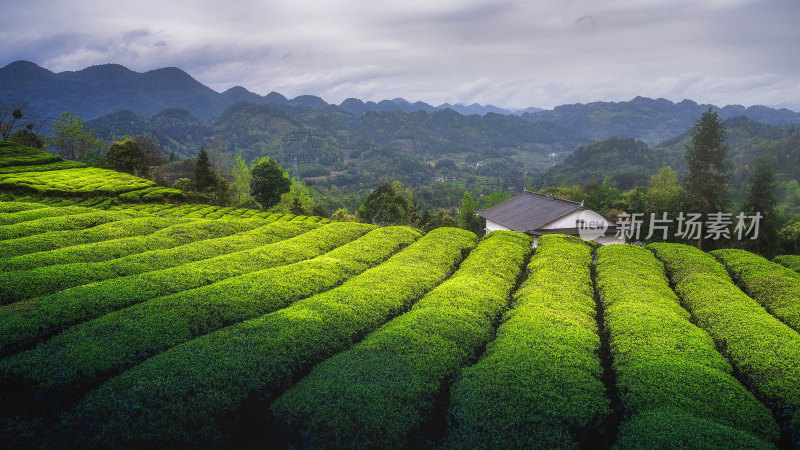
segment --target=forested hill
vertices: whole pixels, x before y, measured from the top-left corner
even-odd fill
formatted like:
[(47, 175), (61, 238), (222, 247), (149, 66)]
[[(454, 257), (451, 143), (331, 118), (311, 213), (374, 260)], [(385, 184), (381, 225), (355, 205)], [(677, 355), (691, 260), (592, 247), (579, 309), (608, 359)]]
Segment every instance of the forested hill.
[[(553, 109), (523, 114), (522, 117), (529, 120), (544, 120), (578, 132), (593, 140), (606, 139), (612, 137), (629, 137), (644, 141), (651, 146), (679, 135), (690, 129), (701, 115), (711, 105), (702, 105), (687, 99), (677, 103), (663, 99), (637, 98), (626, 102), (599, 102), (558, 106)], [(780, 125), (800, 123), (800, 113), (784, 109), (775, 109), (762, 106), (753, 106), (746, 108), (740, 105), (731, 105), (720, 108), (712, 106), (722, 120), (743, 116), (753, 121), (769, 125)]]
[[(103, 139), (110, 141), (125, 135), (153, 135), (168, 154), (173, 153), (179, 158), (194, 157), (201, 146), (212, 149), (221, 144), (222, 149), (249, 160), (262, 156), (274, 158), (287, 168), (297, 159), (301, 176), (311, 177), (336, 175), (339, 179), (331, 181), (340, 186), (352, 184), (354, 176), (365, 183), (395, 178), (416, 185), (435, 175), (424, 162), (434, 163), (444, 159), (458, 162), (459, 167), (470, 165), (474, 168), (479, 161), (495, 159), (509, 166), (525, 164), (513, 162), (510, 158), (526, 157), (532, 161), (551, 161), (551, 154), (566, 154), (588, 141), (585, 137), (546, 121), (531, 122), (514, 115), (493, 114), (464, 116), (451, 110), (429, 112), (371, 111), (358, 116), (330, 108), (311, 108), (298, 106), (237, 103), (212, 120), (203, 121), (184, 109), (167, 109), (149, 118), (129, 110), (120, 111), (88, 122), (87, 126), (96, 130)], [(547, 167), (537, 162), (528, 162), (526, 168), (542, 171)]]
[[(535, 181), (536, 187), (566, 185), (583, 185), (590, 182), (602, 180), (607, 176), (620, 189), (627, 189), (646, 184), (650, 176), (656, 173), (662, 166), (669, 166), (681, 173), (685, 172), (684, 152), (690, 141), (689, 131), (652, 147), (636, 139), (614, 137), (597, 141), (581, 146), (561, 163), (552, 167)], [(800, 179), (800, 126), (790, 125), (777, 126), (765, 125), (743, 117), (738, 117), (724, 121), (728, 136), (727, 141), (730, 145), (729, 160), (733, 162), (733, 177), (731, 181), (734, 197), (740, 199), (745, 198), (747, 185), (750, 181), (756, 159), (763, 154), (768, 157), (775, 171), (779, 187), (779, 194), (794, 195), (798, 197), (794, 202), (800, 201), (800, 189), (797, 184)]]

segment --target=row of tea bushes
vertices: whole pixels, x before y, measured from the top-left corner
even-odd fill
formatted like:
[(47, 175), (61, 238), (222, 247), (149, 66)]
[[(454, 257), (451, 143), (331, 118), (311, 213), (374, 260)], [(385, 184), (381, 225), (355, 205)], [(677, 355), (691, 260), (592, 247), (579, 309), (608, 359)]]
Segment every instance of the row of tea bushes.
[(320, 249), (330, 249), (342, 244), (342, 239), (354, 239), (368, 230), (363, 223), (361, 228), (348, 230), (330, 225), (321, 227), (317, 224), (298, 222), (278, 222), (269, 226), (266, 233), (272, 237), (273, 243), (221, 256), (214, 256), (195, 262), (161, 270), (148, 271), (140, 274), (110, 279), (96, 283), (74, 287), (51, 295), (8, 305), (0, 309), (0, 354), (6, 354), (9, 350), (28, 346), (70, 325), (94, 318), (149, 299), (201, 286), (257, 270), (293, 263), (317, 255)]
[(214, 221), (196, 221), (176, 224), (164, 233), (79, 245), (50, 251), (33, 253), (8, 259), (0, 263), (10, 270), (0, 274), (0, 303), (9, 303), (55, 293), (65, 289), (108, 279), (165, 268), (271, 243), (281, 236), (274, 232), (283, 228), (266, 228), (261, 221), (221, 223)]
[(796, 331), (800, 331), (800, 274), (779, 264), (770, 261), (758, 255), (743, 250), (733, 249), (711, 251), (711, 254), (724, 264), (733, 279), (742, 290), (759, 303), (780, 320)]
[[(449, 276), (457, 266), (465, 253), (475, 246), (477, 239), (473, 233), (451, 228), (441, 228), (432, 231), (384, 263), (349, 280), (337, 288), (296, 302), (287, 308), (225, 328), (172, 348), (113, 378), (81, 401), (61, 422), (67, 431), (94, 445), (115, 446), (150, 446), (223, 445), (223, 431), (239, 414), (247, 399), (270, 399), (294, 382), (316, 363), (351, 346), (355, 341), (406, 309)], [(242, 414), (248, 417), (268, 415), (265, 405)], [(79, 430), (91, 430), (84, 435)]]
[(779, 429), (769, 411), (741, 384), (732, 375), (732, 368), (717, 350), (711, 336), (690, 322), (690, 317), (669, 285), (663, 266), (646, 248), (626, 245), (611, 245), (597, 249), (596, 283), (604, 309), (605, 327), (608, 331), (613, 364), (625, 419), (619, 431), (617, 444), (624, 448), (661, 448), (672, 447), (701, 448), (713, 443), (742, 448), (766, 448), (779, 436)]
[(603, 371), (598, 353), (601, 345), (596, 318), (597, 312), (591, 273), (593, 247), (579, 238), (554, 235), (541, 236), (538, 247), (528, 266), (529, 276), (514, 296), (515, 305), (497, 331), (497, 336), (478, 363), (464, 370), (452, 387), (450, 397), (452, 430), (446, 444), (456, 448), (511, 448), (574, 447), (587, 436), (597, 430), (610, 412), (609, 403), (602, 378)]
[(699, 326), (709, 333), (761, 401), (775, 412), (776, 417), (788, 417), (786, 426), (792, 427), (796, 446), (800, 444), (796, 430), (800, 429), (800, 334), (778, 320), (734, 285), (723, 266), (710, 255), (696, 248), (680, 244), (656, 243), (648, 246), (665, 265), (676, 292)]
[(91, 385), (104, 379), (106, 375), (130, 367), (155, 354), (181, 343), (224, 327), (283, 308), (299, 299), (323, 292), (376, 265), (419, 238), (419, 232), (407, 227), (391, 227), (376, 229), (357, 239), (320, 256), (297, 263), (251, 273), (206, 286), (151, 300), (111, 313), (69, 329), (36, 348), (0, 361), (0, 371), (4, 378), (22, 380), (27, 386), (35, 386), (36, 394), (55, 389), (73, 389), (78, 385)]
[(274, 414), (290, 432), (298, 433), (307, 447), (365, 448), (408, 448), (407, 437), (428, 420), (443, 383), (450, 378), (491, 339), (494, 331), (493, 323), (504, 308), (527, 256), (530, 252), (530, 238), (518, 233), (497, 231), (486, 236), (452, 276), (415, 304), (411, 311), (391, 321), (348, 350), (323, 362), (293, 388), (276, 401), (272, 408)]

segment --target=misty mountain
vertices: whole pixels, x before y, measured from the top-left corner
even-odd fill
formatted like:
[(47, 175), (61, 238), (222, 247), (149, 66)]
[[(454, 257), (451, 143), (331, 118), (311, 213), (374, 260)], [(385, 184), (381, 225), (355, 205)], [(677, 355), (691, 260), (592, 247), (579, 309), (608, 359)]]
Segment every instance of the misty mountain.
[(55, 73), (27, 61), (17, 61), (0, 69), (0, 100), (7, 102), (24, 101), (28, 103), (28, 116), (44, 119), (55, 119), (64, 111), (71, 110), (87, 121), (121, 110), (131, 110), (148, 117), (167, 108), (184, 108), (199, 119), (207, 120), (219, 116), (229, 107), (240, 102), (314, 108), (340, 109), (353, 114), (361, 114), (370, 111), (430, 112), (450, 108), (464, 114), (484, 115), (488, 113), (513, 114), (510, 110), (475, 104), (467, 106), (446, 104), (435, 107), (423, 102), (412, 103), (400, 98), (378, 102), (365, 102), (353, 98), (345, 100), (341, 105), (330, 105), (318, 96), (302, 95), (290, 100), (280, 93), (272, 92), (263, 97), (240, 86), (235, 86), (220, 94), (205, 86), (180, 69), (172, 67), (138, 73), (117, 64), (107, 64), (89, 67), (79, 71)]
[[(522, 117), (529, 120), (542, 120), (552, 122), (566, 128), (578, 131), (593, 140), (600, 140), (615, 137), (621, 137), (638, 139), (653, 145), (676, 136), (693, 127), (695, 122), (709, 106), (686, 100), (676, 103), (663, 99), (651, 99), (637, 96), (634, 100), (623, 102), (598, 102), (557, 106), (553, 109), (523, 114)], [(720, 108), (712, 105), (712, 109), (716, 111), (723, 120), (740, 116), (769, 125), (783, 125), (800, 123), (800, 113), (784, 109), (775, 109), (762, 106), (753, 106), (746, 108), (740, 105), (731, 105)]]
[[(686, 164), (684, 158), (685, 151), (691, 140), (690, 129), (673, 138), (654, 146), (637, 139), (613, 137), (589, 143), (578, 148), (561, 163), (554, 166), (536, 179), (536, 186), (582, 185), (594, 181), (602, 181), (607, 175), (620, 189), (629, 189), (635, 186), (646, 184), (650, 176), (656, 173), (662, 166), (670, 166), (681, 174), (686, 172)], [(754, 163), (759, 156), (766, 155), (774, 168), (778, 183), (800, 180), (800, 126), (790, 125), (766, 125), (741, 116), (723, 121), (727, 131), (727, 141), (730, 146), (728, 158), (734, 165), (730, 185), (734, 198), (741, 200), (746, 196), (746, 189), (753, 171)]]

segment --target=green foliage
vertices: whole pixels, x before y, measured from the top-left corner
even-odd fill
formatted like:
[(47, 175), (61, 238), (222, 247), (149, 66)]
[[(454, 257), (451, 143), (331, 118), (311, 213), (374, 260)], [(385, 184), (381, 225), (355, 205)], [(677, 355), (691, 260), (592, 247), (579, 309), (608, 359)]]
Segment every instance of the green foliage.
[(488, 209), (501, 203), (512, 198), (511, 194), (504, 192), (493, 192), (483, 198), (483, 209)]
[(44, 195), (64, 195), (68, 196), (85, 195), (96, 195), (115, 196), (122, 193), (154, 186), (154, 182), (127, 174), (99, 168), (71, 168), (48, 171), (14, 173), (8, 174), (0, 174), (0, 189), (6, 189)]
[(743, 250), (733, 249), (711, 251), (711, 254), (728, 269), (730, 276), (742, 290), (759, 303), (769, 312), (796, 331), (800, 332), (800, 274), (779, 264), (770, 261), (760, 256)]
[(395, 190), (393, 186), (388, 183), (384, 183), (368, 195), (358, 210), (357, 215), (358, 219), (367, 223), (373, 223), (378, 225), (407, 224), (409, 223), (411, 207), (407, 198), (403, 195)]
[(671, 281), (685, 308), (689, 310), (696, 324), (708, 332), (729, 359), (748, 385), (765, 405), (773, 409), (776, 417), (786, 417), (795, 430), (800, 429), (800, 339), (800, 335), (768, 313), (761, 305), (746, 295), (733, 284), (724, 267), (711, 256), (695, 248), (680, 244), (664, 244), (656, 243), (648, 246), (665, 265)]
[[(328, 243), (320, 242), (320, 237), (328, 237), (336, 230), (335, 225), (324, 227), (308, 222), (276, 222), (263, 231), (272, 238), (270, 244), (218, 256), (211, 255), (206, 259), (160, 270), (150, 270), (136, 275), (107, 279), (97, 283), (78, 286), (49, 295), (6, 306), (0, 310), (0, 353), (6, 353), (9, 348), (24, 347), (66, 327), (153, 298), (191, 289), (232, 277), (267, 268), (290, 264), (315, 255), (315, 246), (325, 247)], [(24, 274), (12, 271), (8, 284), (23, 284)], [(59, 276), (50, 282), (62, 283), (65, 277)], [(60, 266), (48, 266), (58, 271)]]
[(780, 255), (774, 258), (774, 262), (775, 262), (795, 271), (795, 272), (800, 273), (800, 255)]
[(282, 195), (290, 191), (292, 186), (291, 181), (285, 173), (274, 160), (266, 158), (259, 161), (256, 165), (251, 168), (250, 194), (262, 207), (265, 210), (269, 209), (280, 201)]
[[(51, 231), (27, 237), (0, 241), (0, 266), (7, 270), (17, 270), (22, 266), (14, 266), (18, 269), (11, 269), (15, 261), (22, 261), (21, 256), (39, 252), (49, 253), (67, 247), (73, 247), (105, 241), (122, 239), (137, 236), (147, 235), (171, 226), (176, 225), (176, 221), (158, 217), (142, 217), (106, 223), (86, 229), (73, 230)], [(33, 268), (41, 264), (46, 264), (50, 261), (41, 258), (38, 262), (26, 266), (26, 268)]]
[[(128, 240), (132, 254), (112, 259), (102, 256), (104, 250), (112, 257), (117, 250), (115, 245), (109, 246), (101, 242), (95, 245), (79, 246), (73, 251), (78, 255), (92, 255), (107, 261), (60, 264), (0, 274), (0, 285), (6, 291), (0, 290), (0, 300), (15, 301), (50, 294), (73, 287), (113, 278), (134, 275), (149, 271), (165, 269), (213, 257), (249, 249), (274, 242), (276, 238), (266, 226), (270, 221), (232, 221), (198, 221), (173, 227), (170, 232)], [(66, 250), (55, 254), (68, 259), (71, 249)], [(135, 253), (150, 245), (161, 250), (153, 250)], [(30, 258), (42, 261), (38, 254), (31, 254)]]
[(742, 210), (751, 216), (758, 213), (762, 216), (759, 223), (758, 238), (744, 241), (745, 249), (759, 254), (770, 260), (777, 254), (779, 249), (778, 232), (777, 201), (775, 191), (775, 175), (768, 159), (761, 157), (756, 164), (755, 172), (752, 177), (749, 193)]
[(458, 223), (458, 227), (472, 232), (479, 236), (484, 234), (484, 225), (479, 217), (475, 213), (478, 208), (478, 202), (473, 199), (469, 191), (465, 191), (459, 211)]
[(346, 351), (316, 366), (313, 371), (273, 404), (272, 409), (276, 418), (302, 437), (305, 445), (313, 447), (408, 448), (407, 438), (428, 419), (443, 382), (452, 377), (493, 335), (493, 322), (506, 305), (507, 300), (530, 250), (530, 237), (510, 232), (495, 232), (483, 239), (451, 277), (415, 304), (411, 311), (389, 322)]
[[(730, 145), (726, 143), (727, 131), (716, 113), (710, 108), (698, 119), (691, 133), (691, 142), (686, 148), (685, 158), (687, 165), (688, 172), (685, 179), (686, 188), (693, 211), (705, 215), (709, 213), (726, 211), (729, 204), (729, 199), (727, 191), (727, 184), (731, 176), (732, 165), (727, 159)], [(698, 248), (702, 248), (702, 240), (703, 232), (698, 240)]]
[(32, 166), (60, 162), (64, 160), (60, 156), (47, 153), (37, 149), (21, 145), (13, 142), (5, 141), (0, 141), (0, 168), (8, 168), (14, 166)]
[(0, 240), (14, 239), (31, 236), (51, 231), (85, 229), (106, 223), (143, 216), (143, 214), (132, 211), (100, 211), (87, 208), (75, 207), (62, 215), (59, 211), (41, 211), (42, 216), (38, 219), (28, 214), (26, 221), (0, 226)]
[(53, 129), (50, 144), (56, 148), (60, 156), (72, 160), (82, 160), (92, 152), (100, 149), (103, 144), (102, 140), (96, 138), (94, 130), (86, 130), (84, 122), (75, 114), (71, 110), (61, 114), (60, 118), (52, 124)]
[(408, 228), (386, 228), (374, 230), (361, 237), (365, 231), (375, 228), (364, 224), (352, 223), (328, 228), (336, 233), (325, 237), (326, 245), (314, 245), (311, 253), (319, 255), (333, 246), (341, 246), (320, 256), (297, 263), (255, 272), (197, 288), (150, 300), (106, 315), (67, 330), (34, 349), (0, 362), (0, 371), (6, 376), (25, 380), (28, 385), (34, 384), (45, 390), (56, 388), (63, 389), (101, 381), (104, 375), (128, 368), (154, 354), (199, 336), (238, 322), (272, 312), (289, 305), (295, 301), (328, 290), (386, 259), (401, 248), (415, 241), (421, 234)]
[(601, 377), (603, 371), (597, 354), (601, 344), (595, 318), (596, 310), (591, 274), (592, 246), (577, 238), (547, 234), (541, 238), (537, 249), (528, 266), (528, 278), (514, 295), (515, 305), (497, 331), (497, 336), (478, 363), (464, 370), (452, 387), (450, 397), (452, 429), (447, 444), (455, 448), (512, 448), (573, 447), (578, 444), (576, 433), (595, 431), (610, 412)]
[(202, 193), (208, 193), (217, 185), (217, 176), (209, 160), (208, 155), (204, 148), (201, 148), (196, 159), (193, 164), (193, 169), (192, 184), (195, 191)]
[[(407, 308), (450, 275), (462, 258), (462, 253), (475, 246), (475, 236), (462, 230), (441, 229), (433, 231), (380, 265), (349, 280), (337, 288), (296, 302), (287, 308), (225, 328), (177, 346), (151, 358), (109, 381), (80, 401), (64, 418), (62, 425), (68, 432), (95, 445), (126, 445), (170, 443), (169, 445), (221, 443), (220, 417), (229, 417), (248, 397), (257, 393), (265, 399), (278, 394), (316, 363), (350, 346), (353, 342)], [(89, 436), (75, 431), (89, 425), (94, 431)], [(191, 392), (191, 395), (175, 395), (179, 392)]]
[(237, 156), (232, 170), (232, 174), (234, 179), (233, 188), (235, 192), (237, 203), (240, 204), (246, 203), (250, 198), (250, 185), (252, 177), (248, 166), (245, 161), (241, 156)]
[(781, 246), (782, 253), (787, 254), (800, 254), (800, 220), (793, 222), (786, 225), (779, 231), (778, 236)]
[[(597, 249), (596, 284), (604, 309), (605, 326), (608, 331), (614, 369), (623, 409), (631, 417), (621, 426), (619, 442), (666, 443), (664, 435), (691, 448), (704, 447), (709, 434), (720, 434), (736, 440), (729, 444), (738, 447), (763, 439), (762, 447), (778, 437), (779, 430), (770, 413), (751, 393), (732, 376), (732, 368), (718, 352), (710, 336), (691, 322), (689, 314), (682, 308), (665, 275), (663, 265), (645, 248), (627, 245), (611, 245)], [(678, 428), (671, 428), (677, 414), (686, 422)]]
[(147, 177), (149, 169), (146, 155), (138, 142), (131, 138), (128, 138), (123, 141), (113, 143), (106, 152), (105, 157), (107, 167), (116, 171), (128, 173), (135, 176)]

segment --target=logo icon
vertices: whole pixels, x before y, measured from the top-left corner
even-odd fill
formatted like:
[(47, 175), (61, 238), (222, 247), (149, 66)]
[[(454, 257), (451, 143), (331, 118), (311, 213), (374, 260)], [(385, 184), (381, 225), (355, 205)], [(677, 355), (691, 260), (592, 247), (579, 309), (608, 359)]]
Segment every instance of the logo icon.
[(601, 216), (591, 211), (586, 210), (581, 211), (576, 221), (576, 228), (577, 226), (579, 236), (584, 240), (590, 241), (605, 235), (609, 225), (607, 221)]

